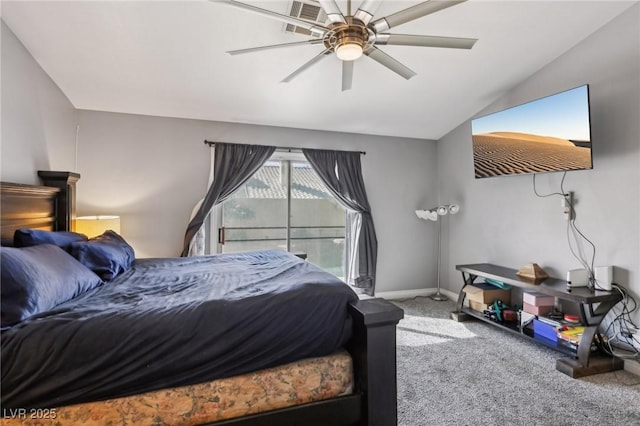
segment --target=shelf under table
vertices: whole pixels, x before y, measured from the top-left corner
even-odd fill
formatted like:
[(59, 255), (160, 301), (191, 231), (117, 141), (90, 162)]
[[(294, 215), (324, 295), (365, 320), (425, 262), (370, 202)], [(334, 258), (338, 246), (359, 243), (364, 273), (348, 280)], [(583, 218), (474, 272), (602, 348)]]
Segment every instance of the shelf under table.
[[(464, 285), (460, 292), (457, 303), (456, 311), (451, 313), (451, 318), (457, 321), (463, 321), (469, 317), (475, 318), (502, 329), (522, 336), (569, 356), (557, 360), (556, 369), (572, 377), (579, 377), (622, 369), (624, 364), (621, 359), (601, 353), (592, 353), (591, 348), (600, 323), (609, 310), (623, 298), (619, 292), (592, 290), (585, 287), (575, 288), (568, 287), (566, 281), (554, 278), (549, 278), (542, 280), (530, 280), (517, 275), (517, 270), (487, 263), (457, 265), (456, 269), (462, 272)], [(536, 291), (575, 303), (580, 309), (580, 318), (586, 328), (576, 352), (558, 345), (551, 341), (547, 342), (535, 338), (522, 332), (517, 325), (512, 327), (492, 320), (486, 317), (482, 313), (464, 306), (465, 293), (463, 288), (473, 283), (478, 277), (489, 278), (523, 289)]]

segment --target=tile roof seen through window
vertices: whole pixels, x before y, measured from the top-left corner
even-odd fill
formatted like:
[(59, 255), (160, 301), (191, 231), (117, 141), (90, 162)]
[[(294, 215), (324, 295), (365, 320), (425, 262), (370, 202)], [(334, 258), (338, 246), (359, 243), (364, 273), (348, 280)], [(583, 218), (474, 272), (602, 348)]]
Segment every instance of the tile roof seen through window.
[[(266, 164), (239, 190), (234, 194), (233, 198), (253, 198), (286, 199), (287, 195), (286, 178), (285, 171), (281, 172), (280, 166), (270, 162)], [(294, 163), (292, 166), (292, 186), (291, 191), (293, 199), (328, 199), (333, 198), (317, 175), (310, 166)]]

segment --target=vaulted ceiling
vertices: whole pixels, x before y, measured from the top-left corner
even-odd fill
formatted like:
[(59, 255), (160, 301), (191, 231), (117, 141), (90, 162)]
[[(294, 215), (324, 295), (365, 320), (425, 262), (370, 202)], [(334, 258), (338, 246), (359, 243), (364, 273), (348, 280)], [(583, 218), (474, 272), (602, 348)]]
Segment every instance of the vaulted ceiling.
[[(2, 1), (2, 18), (77, 109), (128, 113), (428, 139), (438, 139), (594, 32), (637, 2), (619, 1), (496, 1), (470, 0), (394, 28), (393, 33), (475, 38), (479, 40), (471, 50), (401, 46), (380, 46), (383, 51), (415, 71), (416, 75), (408, 81), (366, 56), (355, 61), (352, 90), (341, 91), (341, 61), (334, 56), (327, 57), (286, 84), (280, 81), (324, 49), (319, 45), (298, 46), (232, 56), (225, 51), (264, 45), (306, 40), (311, 37), (285, 32), (283, 23), (215, 1)], [(374, 20), (421, 2), (388, 0), (380, 2)], [(244, 1), (281, 14), (289, 14), (293, 1)], [(347, 11), (347, 1), (337, 1), (343, 12)], [(354, 10), (360, 1), (353, 1)]]

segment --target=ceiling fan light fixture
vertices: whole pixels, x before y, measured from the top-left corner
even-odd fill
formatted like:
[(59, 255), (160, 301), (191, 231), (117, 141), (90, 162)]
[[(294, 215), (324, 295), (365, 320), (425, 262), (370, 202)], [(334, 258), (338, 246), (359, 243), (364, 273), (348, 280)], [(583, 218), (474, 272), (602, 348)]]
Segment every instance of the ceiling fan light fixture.
[(352, 61), (357, 59), (361, 57), (363, 53), (363, 49), (361, 44), (356, 42), (347, 42), (336, 47), (336, 54), (338, 58), (344, 61)]
[[(310, 32), (313, 39), (304, 41), (275, 44), (226, 52), (230, 54), (246, 53), (303, 44), (322, 45), (325, 49), (281, 81), (288, 82), (304, 71), (324, 58), (334, 54), (342, 61), (342, 91), (349, 90), (352, 84), (354, 61), (364, 55), (406, 79), (412, 78), (416, 73), (377, 47), (379, 45), (390, 45), (471, 49), (477, 40), (469, 38), (445, 37), (386, 33), (387, 30), (466, 1), (467, 0), (432, 0), (423, 1), (387, 16), (372, 21), (377, 7), (380, 0), (362, 0), (359, 8), (353, 15), (351, 11), (351, 1), (347, 1), (347, 15), (343, 14), (336, 0), (315, 0), (313, 5), (305, 3), (313, 0), (296, 0), (292, 2), (290, 15), (285, 15), (236, 0), (210, 0), (227, 4), (286, 23), (288, 32), (291, 26)], [(446, 210), (438, 214), (456, 213), (456, 211)], [(306, 4), (307, 10), (303, 10)]]

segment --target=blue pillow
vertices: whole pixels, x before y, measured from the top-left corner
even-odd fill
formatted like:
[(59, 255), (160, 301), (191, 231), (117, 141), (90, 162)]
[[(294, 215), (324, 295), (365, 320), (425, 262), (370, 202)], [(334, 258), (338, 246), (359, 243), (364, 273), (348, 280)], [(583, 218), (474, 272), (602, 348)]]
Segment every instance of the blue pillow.
[(75, 258), (105, 281), (111, 280), (121, 273), (129, 269), (133, 264), (135, 257), (134, 249), (119, 235), (113, 231), (109, 230), (101, 235), (90, 239), (84, 242), (75, 242), (71, 244), (70, 252)]
[(0, 248), (1, 273), (0, 278), (1, 304), (0, 321), (2, 327), (17, 323), (35, 314), (47, 311), (58, 305), (102, 284), (102, 280), (98, 276), (75, 259), (62, 249), (54, 245), (45, 244), (24, 248), (4, 247)]
[(66, 231), (50, 231), (30, 229), (17, 229), (14, 234), (14, 247), (28, 247), (43, 244), (52, 244), (67, 250), (72, 243), (80, 241), (87, 241), (88, 239), (86, 235), (78, 233)]

